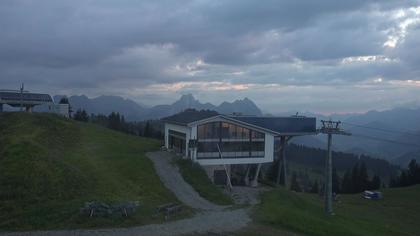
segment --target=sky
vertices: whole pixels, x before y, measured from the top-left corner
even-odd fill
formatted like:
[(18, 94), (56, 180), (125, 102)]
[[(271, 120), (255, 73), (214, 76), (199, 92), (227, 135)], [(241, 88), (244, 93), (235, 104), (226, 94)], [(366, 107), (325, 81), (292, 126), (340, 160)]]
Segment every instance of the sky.
[(275, 113), (289, 111), (328, 113), (345, 113), (387, 109), (400, 106), (420, 106), (420, 1), (369, 1), (365, 0), (345, 1), (328, 0), (310, 1), (284, 0), (184, 0), (180, 1), (96, 0), (72, 0), (67, 1), (45, 0), (0, 0), (0, 89), (17, 89), (23, 82), (27, 90), (53, 94), (98, 96), (103, 95), (118, 95), (143, 104), (152, 105), (172, 103), (183, 94), (191, 93), (202, 102), (220, 103), (248, 97), (266, 112)]

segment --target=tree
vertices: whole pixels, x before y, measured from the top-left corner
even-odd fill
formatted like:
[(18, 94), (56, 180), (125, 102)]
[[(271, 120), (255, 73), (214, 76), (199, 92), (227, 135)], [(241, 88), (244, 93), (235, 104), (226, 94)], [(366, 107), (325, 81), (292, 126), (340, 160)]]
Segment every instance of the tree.
[(89, 120), (89, 116), (88, 116), (86, 111), (81, 109), (78, 109), (74, 115), (74, 117), (73, 115), (74, 120), (85, 122), (88, 122)]
[(291, 190), (298, 192), (301, 192), (302, 190), (300, 186), (298, 181), (297, 180), (297, 175), (295, 171), (293, 171), (292, 177), (291, 188), (290, 186)]
[(360, 191), (359, 174), (359, 163), (356, 163), (353, 168), (351, 172), (351, 193), (355, 193)]
[(313, 184), (310, 191), (312, 193), (319, 193), (319, 185), (317, 179)]
[(351, 193), (353, 191), (352, 188), (353, 184), (352, 183), (351, 173), (348, 171), (346, 171), (343, 177), (341, 187), (341, 191), (344, 193)]
[(64, 96), (64, 97), (61, 98), (59, 102), (59, 104), (69, 104), (69, 102), (68, 98)]
[(369, 177), (368, 175), (366, 166), (364, 162), (362, 162), (359, 170), (358, 183), (359, 181), (358, 185), (359, 187), (357, 192), (361, 192), (367, 189), (368, 189), (369, 185)]
[(399, 184), (397, 184), (401, 187), (409, 186), (410, 184), (409, 177), (407, 175), (406, 171), (402, 171), (401, 176), (400, 174)]
[(416, 184), (420, 184), (420, 166), (417, 164), (415, 159), (412, 159), (409, 164), (408, 167), (408, 172), (409, 184), (412, 185)]
[(391, 188), (400, 186), (399, 185), (399, 181), (397, 176), (392, 176), (389, 181), (389, 187)]
[(402, 170), (400, 176), (392, 179), (391, 178), (392, 182), (390, 182), (390, 187), (401, 187), (408, 186), (416, 184), (420, 184), (420, 167), (416, 162), (415, 160), (411, 160), (408, 166), (408, 169), (404, 170)]
[(332, 191), (335, 193), (339, 193), (341, 192), (340, 183), (340, 179), (337, 173), (336, 168), (333, 168), (332, 177)]
[(108, 116), (109, 124), (108, 122), (109, 128), (116, 130), (121, 130), (121, 123), (120, 114), (118, 113), (113, 112)]
[(370, 181), (370, 185), (369, 189), (372, 190), (376, 190), (380, 188), (381, 186), (381, 181), (379, 176), (377, 175), (375, 175), (372, 179), (371, 183)]
[(143, 132), (143, 136), (147, 137), (151, 137), (152, 134), (150, 125), (149, 121), (147, 121)]

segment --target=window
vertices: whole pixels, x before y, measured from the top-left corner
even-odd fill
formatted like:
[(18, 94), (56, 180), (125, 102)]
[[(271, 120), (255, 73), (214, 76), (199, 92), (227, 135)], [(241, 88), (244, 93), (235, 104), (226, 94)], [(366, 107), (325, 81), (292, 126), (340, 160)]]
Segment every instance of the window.
[(220, 158), (219, 147), (222, 154), (222, 158), (237, 158), (264, 157), (265, 142), (264, 141), (265, 134), (263, 133), (230, 123), (226, 122), (211, 122), (203, 125), (199, 125), (197, 129), (198, 144), (197, 155), (197, 159), (209, 159)]
[(208, 123), (203, 125), (199, 125), (197, 129), (197, 133), (198, 139), (215, 139), (219, 138), (220, 134), (219, 135), (220, 129), (220, 122), (211, 122), (213, 123)]
[(229, 124), (225, 122), (222, 122), (221, 125), (222, 129), (221, 127), (221, 135), (222, 133), (221, 137), (222, 136), (221, 138), (229, 138)]

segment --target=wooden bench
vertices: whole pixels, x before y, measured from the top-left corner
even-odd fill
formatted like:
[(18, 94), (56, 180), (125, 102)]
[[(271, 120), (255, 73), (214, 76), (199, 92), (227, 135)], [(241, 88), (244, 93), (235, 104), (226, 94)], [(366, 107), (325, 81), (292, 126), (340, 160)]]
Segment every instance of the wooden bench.
[(175, 203), (167, 203), (169, 204), (164, 204), (157, 207), (156, 209), (155, 216), (159, 215), (160, 213), (164, 213), (165, 215), (165, 219), (168, 219), (170, 216), (175, 214), (181, 211), (182, 209), (182, 205)]
[(171, 215), (174, 215), (178, 213), (182, 210), (182, 205), (176, 204), (176, 205), (166, 208), (166, 212), (165, 217), (166, 221)]

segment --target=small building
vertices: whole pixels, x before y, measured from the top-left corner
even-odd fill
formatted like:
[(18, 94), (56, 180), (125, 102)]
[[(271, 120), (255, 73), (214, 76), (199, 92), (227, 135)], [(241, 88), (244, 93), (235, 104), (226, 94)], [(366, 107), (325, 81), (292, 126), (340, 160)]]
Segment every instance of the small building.
[(261, 164), (273, 162), (274, 158), (274, 140), (278, 137), (286, 137), (316, 134), (316, 119), (307, 117), (268, 117), (225, 115), (203, 111), (187, 110), (185, 111), (163, 119), (165, 123), (165, 147), (203, 166), (212, 180), (216, 182), (216, 178), (222, 171), (229, 173), (230, 165), (253, 164), (257, 164), (258, 168), (257, 177)]
[(69, 104), (55, 104), (52, 98), (49, 94), (31, 93), (27, 91), (11, 90), (0, 90), (0, 112), (3, 112), (3, 105), (8, 105), (15, 108), (19, 108), (23, 109), (28, 112), (33, 112), (33, 107), (38, 106), (44, 106), (47, 108), (46, 112), (54, 113), (62, 115), (69, 118)]

